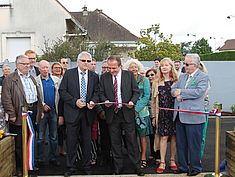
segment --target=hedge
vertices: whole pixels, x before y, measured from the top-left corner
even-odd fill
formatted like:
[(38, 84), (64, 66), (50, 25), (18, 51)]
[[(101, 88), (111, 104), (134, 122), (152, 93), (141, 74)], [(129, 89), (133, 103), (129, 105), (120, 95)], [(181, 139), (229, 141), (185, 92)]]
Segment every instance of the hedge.
[(201, 60), (206, 61), (235, 61), (235, 51), (227, 51), (223, 52), (218, 52), (209, 54), (205, 54), (201, 55), (200, 54)]

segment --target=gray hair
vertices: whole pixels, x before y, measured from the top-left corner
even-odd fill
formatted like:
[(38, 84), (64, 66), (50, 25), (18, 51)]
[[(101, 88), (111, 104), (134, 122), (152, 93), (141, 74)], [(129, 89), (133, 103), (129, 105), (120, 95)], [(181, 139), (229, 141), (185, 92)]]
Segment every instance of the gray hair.
[(89, 57), (92, 61), (92, 57), (90, 53), (86, 51), (83, 51), (78, 55), (77, 60), (79, 60), (85, 57)]
[(128, 70), (131, 64), (136, 64), (138, 67), (138, 72), (145, 70), (144, 69), (144, 68), (141, 62), (137, 59), (130, 58), (132, 59), (127, 60), (125, 64), (124, 62), (123, 68), (124, 70)]
[(4, 70), (6, 68), (10, 68), (10, 65), (5, 63), (5, 64), (2, 65), (2, 70)]
[(192, 63), (196, 64), (197, 66), (197, 68), (200, 64), (200, 56), (198, 54), (194, 53), (190, 54), (186, 54), (186, 56), (184, 56), (192, 59)]
[(16, 57), (15, 63), (17, 63), (18, 65), (19, 61), (20, 60), (23, 58), (28, 58), (28, 56), (24, 55), (20, 55)]
[(41, 60), (38, 65), (39, 65), (39, 68), (41, 68), (41, 66), (44, 62), (45, 63), (49, 66), (50, 66), (50, 63), (46, 60)]

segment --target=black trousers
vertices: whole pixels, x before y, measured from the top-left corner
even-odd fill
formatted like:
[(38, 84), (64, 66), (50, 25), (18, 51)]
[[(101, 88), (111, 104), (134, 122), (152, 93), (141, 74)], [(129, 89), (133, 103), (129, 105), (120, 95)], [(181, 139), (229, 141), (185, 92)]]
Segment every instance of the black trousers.
[(107, 123), (106, 124), (106, 120), (99, 120), (100, 136), (100, 142), (101, 154), (102, 158), (110, 158), (110, 153), (111, 147), (110, 136)]
[(78, 119), (73, 123), (66, 122), (66, 127), (67, 139), (66, 143), (67, 147), (67, 168), (77, 168), (76, 163), (78, 144), (79, 140), (78, 139), (80, 138), (82, 146), (82, 159), (80, 164), (80, 168), (84, 170), (88, 170), (90, 168), (91, 152), (91, 126), (88, 122), (85, 110), (80, 113), (80, 119)]
[(22, 170), (23, 168), (22, 150), (22, 126), (17, 126), (13, 124), (10, 123), (9, 125), (9, 129), (10, 133), (13, 133), (18, 135), (16, 136), (15, 137), (15, 151), (16, 165), (16, 169), (18, 170)]
[(133, 117), (133, 121), (129, 123), (126, 122), (124, 118), (123, 111), (119, 110), (117, 114), (114, 114), (114, 116), (113, 120), (111, 124), (109, 124), (109, 130), (110, 134), (111, 142), (113, 157), (114, 162), (115, 172), (119, 172), (122, 170), (123, 166), (122, 142), (122, 130), (126, 131), (125, 132), (125, 135), (128, 153), (128, 155), (136, 170), (140, 169), (140, 152), (138, 147), (136, 129), (135, 119)]

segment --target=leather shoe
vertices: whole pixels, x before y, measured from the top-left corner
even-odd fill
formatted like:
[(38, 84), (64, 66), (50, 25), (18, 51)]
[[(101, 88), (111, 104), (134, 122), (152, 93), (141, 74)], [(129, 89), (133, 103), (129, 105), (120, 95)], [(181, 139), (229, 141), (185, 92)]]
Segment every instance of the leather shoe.
[(140, 169), (137, 169), (136, 172), (138, 176), (145, 176), (144, 172)]
[(188, 173), (180, 169), (177, 170), (172, 171), (174, 172), (172, 173), (177, 174)]
[(197, 171), (193, 171), (189, 173), (187, 173), (187, 176), (195, 176), (201, 173)]
[(84, 174), (87, 175), (92, 175), (92, 170), (84, 170)]
[(75, 174), (76, 170), (77, 169), (71, 168), (66, 172), (65, 171), (64, 177), (68, 177)]

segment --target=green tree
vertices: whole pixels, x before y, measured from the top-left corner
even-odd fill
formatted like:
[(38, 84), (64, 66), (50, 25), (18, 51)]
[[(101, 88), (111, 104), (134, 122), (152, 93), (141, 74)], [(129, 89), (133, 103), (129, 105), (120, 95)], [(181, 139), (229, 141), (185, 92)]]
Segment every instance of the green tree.
[(98, 61), (102, 61), (102, 60), (107, 58), (111, 53), (112, 55), (112, 53), (114, 49), (114, 44), (113, 44), (108, 41), (100, 41), (96, 43), (94, 47), (95, 52), (94, 53), (94, 58)]
[(191, 48), (192, 48), (191, 44), (192, 46), (192, 41), (188, 42), (182, 42), (181, 45), (181, 53), (184, 55), (188, 54), (186, 53), (191, 53)]
[(88, 46), (87, 39), (86, 37), (76, 36), (78, 37), (73, 37), (65, 41), (61, 39), (57, 38), (59, 39), (52, 41), (49, 40), (51, 39), (44, 39), (44, 48), (42, 49), (43, 55), (38, 59), (45, 59), (48, 61), (58, 61), (59, 59), (64, 57), (69, 58), (73, 61), (77, 61), (76, 60), (78, 53), (84, 50), (88, 50)]
[(139, 59), (140, 60), (152, 60), (157, 57), (162, 57), (160, 58), (168, 57), (172, 58), (174, 61), (174, 59), (178, 59), (182, 57), (180, 45), (176, 44), (173, 44), (172, 39), (172, 35), (168, 36), (164, 36), (164, 34), (160, 32), (160, 24), (156, 24), (149, 27), (151, 28), (144, 29), (140, 31), (140, 36), (139, 40), (137, 44), (138, 46), (136, 50), (132, 53), (130, 54), (131, 56)]
[(200, 55), (203, 54), (207, 54), (212, 53), (212, 49), (209, 44), (208, 42), (209, 41), (204, 38), (201, 39), (196, 41), (195, 42), (192, 47), (191, 51), (192, 53), (196, 53)]

